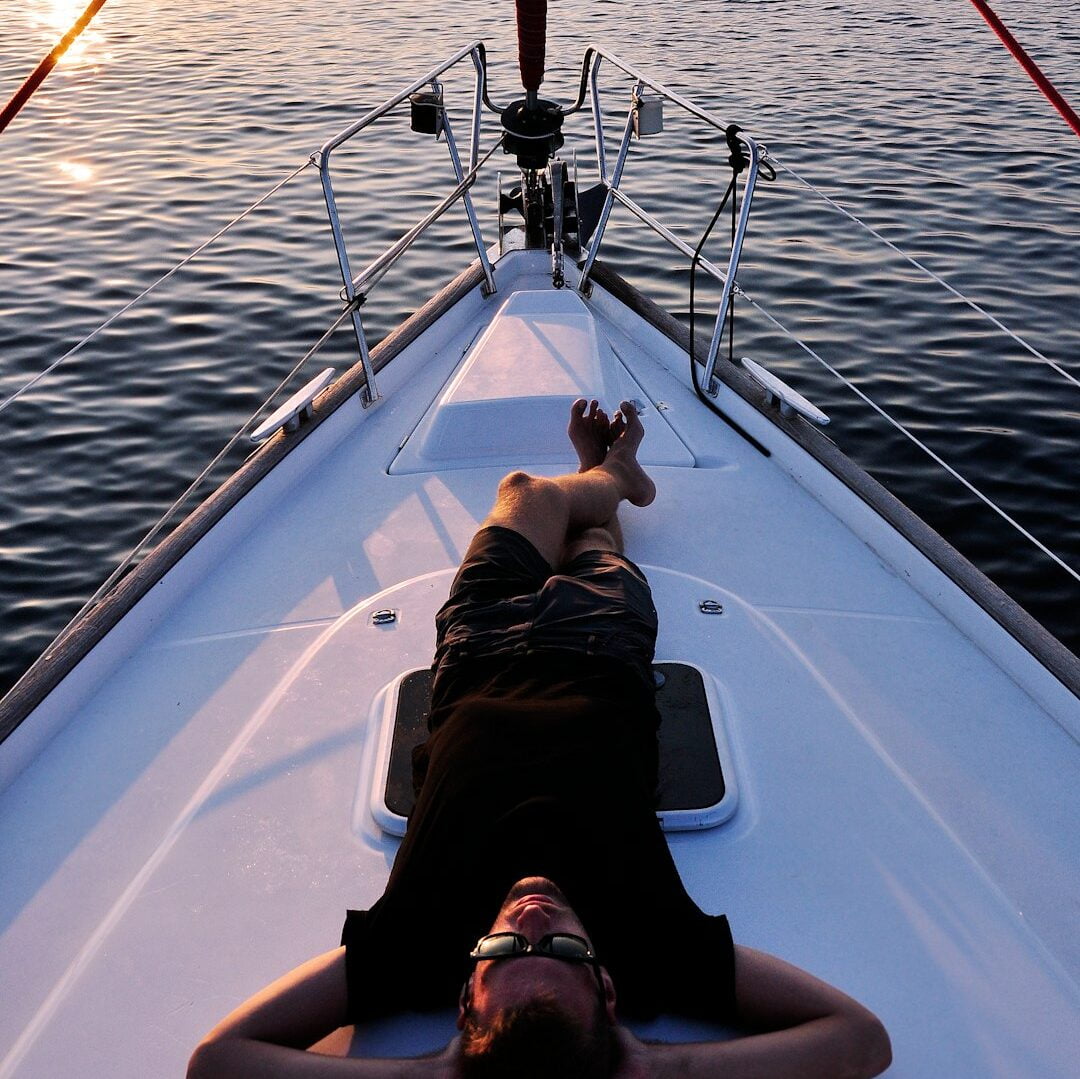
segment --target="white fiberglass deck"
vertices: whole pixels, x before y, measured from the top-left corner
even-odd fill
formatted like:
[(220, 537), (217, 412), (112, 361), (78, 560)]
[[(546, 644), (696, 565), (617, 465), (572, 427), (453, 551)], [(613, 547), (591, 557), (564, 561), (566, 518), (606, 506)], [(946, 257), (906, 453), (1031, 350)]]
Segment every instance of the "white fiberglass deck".
[[(572, 465), (559, 418), (539, 443), (532, 417), (545, 409), (525, 368), (517, 404), (450, 375), (513, 288), (547, 290), (540, 261), (521, 254), (499, 265), (497, 297), (471, 296), (379, 375), (383, 399), (374, 409), (345, 408), (297, 450), (227, 530), (219, 526), (196, 550), (213, 554), (188, 595), (159, 616), (142, 643), (94, 688), (72, 719), (0, 795), (0, 1076), (177, 1076), (199, 1036), (236, 1003), (293, 964), (336, 944), (345, 907), (368, 905), (381, 893), (397, 843), (379, 833), (366, 809), (375, 742), (366, 720), (383, 685), (431, 658), (434, 613), (502, 472), (522, 465), (553, 473)], [(787, 473), (813, 467), (764, 455), (698, 405), (688, 387), (685, 357), (659, 335), (597, 300), (586, 310), (569, 290), (540, 306), (571, 337), (596, 331), (598, 354), (580, 369), (567, 362), (557, 395), (616, 391), (645, 400), (659, 497), (650, 509), (624, 511), (628, 553), (648, 571), (660, 616), (658, 659), (683, 659), (708, 671), (718, 687), (741, 789), (738, 813), (719, 829), (670, 837), (686, 886), (705, 910), (728, 912), (737, 940), (784, 955), (853, 993), (881, 1015), (893, 1039), (897, 1077), (1074, 1077), (1080, 1056), (1080, 976), (1077, 710), (1065, 704), (1053, 719), (909, 584), (910, 568), (898, 572)], [(450, 1035), (449, 1020), (412, 1020), (403, 1047), (401, 1029), (376, 1032), (370, 1048), (419, 1051)], [(450, 449), (432, 403), (477, 405), (472, 442)], [(929, 570), (918, 586), (947, 607), (951, 588)], [(370, 612), (387, 606), (400, 612), (394, 626), (373, 626)], [(701, 599), (723, 602), (722, 617), (699, 613)], [(870, 541), (883, 553), (896, 542), (885, 534)]]

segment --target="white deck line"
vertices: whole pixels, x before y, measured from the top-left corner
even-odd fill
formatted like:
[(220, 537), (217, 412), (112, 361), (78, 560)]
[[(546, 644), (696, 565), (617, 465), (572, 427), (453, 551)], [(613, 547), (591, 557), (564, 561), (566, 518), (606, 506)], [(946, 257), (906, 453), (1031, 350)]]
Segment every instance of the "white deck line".
[(336, 619), (332, 616), (319, 618), (303, 619), (293, 622), (274, 625), (258, 625), (242, 629), (206, 634), (197, 634), (173, 639), (166, 642), (148, 643), (146, 647), (150, 650), (160, 650), (170, 648), (179, 644), (196, 644), (214, 641), (222, 641), (239, 638), (257, 636), (270, 633), (288, 633), (315, 628), (322, 628), (332, 625)]

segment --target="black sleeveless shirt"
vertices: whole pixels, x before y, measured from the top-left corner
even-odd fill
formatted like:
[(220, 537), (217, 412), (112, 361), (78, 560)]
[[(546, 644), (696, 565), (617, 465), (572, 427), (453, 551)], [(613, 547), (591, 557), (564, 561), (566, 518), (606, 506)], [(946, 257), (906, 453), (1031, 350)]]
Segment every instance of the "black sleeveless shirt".
[(584, 925), (615, 985), (619, 1014), (640, 1020), (664, 1012), (725, 1021), (734, 1012), (734, 960), (727, 918), (705, 915), (686, 894), (654, 812), (657, 771), (657, 715), (654, 703), (616, 663), (550, 651), (507, 663), (477, 664), (464, 675), (440, 679), (431, 717), (432, 734), (413, 760), (418, 799), (383, 896), (367, 911), (349, 911), (343, 930), (352, 1022), (392, 1013), (455, 1007), (466, 973), (465, 957), (477, 938), (487, 932), (511, 885), (524, 876), (543, 875), (559, 885)]

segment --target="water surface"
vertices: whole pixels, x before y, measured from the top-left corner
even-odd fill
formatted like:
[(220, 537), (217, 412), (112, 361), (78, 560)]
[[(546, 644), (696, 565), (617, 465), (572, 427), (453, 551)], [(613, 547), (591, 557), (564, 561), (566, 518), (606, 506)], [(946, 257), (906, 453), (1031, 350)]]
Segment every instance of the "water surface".
[[(516, 96), (512, 3), (321, 3), (110, 0), (74, 50), (4, 135), (0, 222), (0, 397), (13, 392), (306, 158), (328, 136), (471, 38), (488, 42), (496, 100)], [(552, 4), (546, 95), (565, 101), (575, 93), (581, 53), (594, 39), (761, 138), (776, 156), (995, 314), (1041, 352), (1080, 376), (1080, 146), (968, 4), (913, 0), (845, 5), (814, 0), (696, 0), (663, 6), (572, 0)], [(0, 519), (0, 688), (10, 685), (335, 317), (340, 285), (316, 173), (311, 169), (4, 413)], [(783, 173), (760, 193), (739, 281), (750, 294), (1071, 565), (1080, 566), (1076, 464), (1080, 391)], [(743, 304), (737, 315), (737, 349), (778, 371), (832, 416), (831, 437), (1075, 650), (1078, 584), (1011, 530), (786, 337)], [(342, 208), (360, 261), (378, 253), (450, 187), (445, 147), (410, 135), (405, 115), (384, 120), (341, 161)], [(635, 144), (625, 180), (631, 192), (691, 243), (727, 180), (719, 138), (669, 113), (665, 137)], [(386, 280), (365, 311), (373, 341), (384, 335), (470, 259), (461, 214), (450, 214)], [(1074, 105), (1080, 100), (1080, 18), (1073, 3), (1007, 1), (996, 7)], [(686, 260), (624, 216), (614, 218), (605, 257), (681, 319), (688, 313)], [(7, 6), (0, 34), (0, 99), (9, 96), (83, 6), (82, 0), (30, 0)], [(344, 332), (296, 378), (353, 358)], [(610, 72), (606, 97), (616, 135), (629, 87)], [(568, 144), (591, 169), (589, 125), (585, 116)], [(492, 238), (494, 190), (489, 182), (475, 193)], [(471, 83), (465, 67), (446, 86), (464, 107)]]

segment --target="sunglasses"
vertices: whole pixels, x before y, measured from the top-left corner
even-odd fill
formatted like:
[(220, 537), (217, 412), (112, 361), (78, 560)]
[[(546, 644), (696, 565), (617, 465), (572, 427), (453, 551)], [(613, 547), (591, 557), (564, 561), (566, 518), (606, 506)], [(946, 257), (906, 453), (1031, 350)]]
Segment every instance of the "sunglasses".
[(539, 956), (577, 964), (586, 964), (591, 966), (598, 983), (602, 985), (599, 969), (600, 964), (588, 941), (577, 935), (566, 933), (548, 933), (533, 945), (524, 935), (514, 932), (499, 932), (481, 937), (468, 956), (473, 967), (480, 961), (513, 959), (531, 956)]
[(538, 955), (574, 963), (598, 963), (597, 959), (588, 942), (582, 937), (567, 933), (553, 933), (545, 935), (534, 945), (524, 935), (514, 932), (499, 932), (481, 937), (468, 956), (473, 962)]

